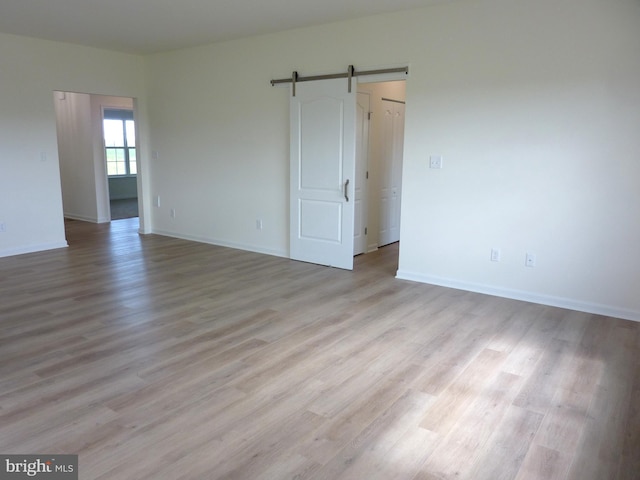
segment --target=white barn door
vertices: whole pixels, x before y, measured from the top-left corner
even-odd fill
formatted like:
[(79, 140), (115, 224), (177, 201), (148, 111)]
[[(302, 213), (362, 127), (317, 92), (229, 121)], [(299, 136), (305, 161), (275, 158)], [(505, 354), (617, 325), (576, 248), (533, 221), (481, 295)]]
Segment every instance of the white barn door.
[(348, 92), (346, 78), (305, 82), (296, 84), (296, 95), (290, 98), (290, 258), (298, 260), (346, 269), (353, 270), (354, 222), (355, 145), (356, 115), (356, 81), (352, 82), (352, 93)]

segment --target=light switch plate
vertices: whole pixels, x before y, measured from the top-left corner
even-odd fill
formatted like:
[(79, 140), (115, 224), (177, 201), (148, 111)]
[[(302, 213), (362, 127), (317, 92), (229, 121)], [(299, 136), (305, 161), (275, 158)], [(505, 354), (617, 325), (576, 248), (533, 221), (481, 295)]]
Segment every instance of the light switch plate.
[(430, 168), (433, 169), (441, 169), (443, 164), (443, 160), (442, 156), (430, 156)]

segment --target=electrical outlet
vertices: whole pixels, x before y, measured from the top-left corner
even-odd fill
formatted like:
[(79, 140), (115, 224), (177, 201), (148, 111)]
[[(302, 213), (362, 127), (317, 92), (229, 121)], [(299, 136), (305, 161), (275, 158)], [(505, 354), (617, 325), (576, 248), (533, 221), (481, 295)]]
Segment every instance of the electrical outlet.
[(154, 203), (155, 207), (160, 207), (161, 205), (160, 196), (158, 195), (157, 194), (154, 200)]
[(263, 224), (262, 219), (256, 219), (256, 229), (258, 230), (262, 230), (263, 228)]
[(499, 262), (501, 258), (501, 254), (500, 250), (501, 249), (493, 248), (491, 250), (491, 255), (490, 257), (491, 261), (495, 262)]
[(528, 267), (535, 267), (536, 265), (536, 254), (527, 252), (525, 258), (525, 266)]
[(441, 169), (443, 164), (443, 160), (442, 156), (430, 156), (430, 168), (433, 169)]
[(170, 217), (172, 218), (176, 218), (176, 212), (175, 208), (171, 208), (170, 211)]

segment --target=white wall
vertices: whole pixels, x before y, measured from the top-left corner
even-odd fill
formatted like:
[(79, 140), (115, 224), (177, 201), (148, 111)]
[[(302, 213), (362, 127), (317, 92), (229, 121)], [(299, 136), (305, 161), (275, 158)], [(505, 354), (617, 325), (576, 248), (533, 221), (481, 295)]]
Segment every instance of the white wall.
[[(142, 57), (10, 35), (0, 34), (0, 98), (0, 222), (5, 224), (5, 231), (0, 233), (0, 257), (65, 246), (60, 172), (57, 149), (56, 126), (53, 92), (57, 90), (136, 97), (139, 114), (146, 119), (146, 105), (144, 95), (144, 66)], [(147, 142), (147, 130), (143, 130), (143, 143)], [(143, 150), (143, 169), (146, 163), (146, 149)]]
[(79, 220), (97, 222), (96, 188), (93, 157), (91, 110), (91, 97), (87, 94), (79, 94), (68, 92), (55, 92), (53, 96), (56, 115), (57, 136), (63, 204), (63, 212), (65, 217)]
[[(640, 124), (640, 2), (619, 0), (609, 1), (590, 0), (554, 2), (501, 1), (458, 3), (442, 9), (427, 28), (434, 40), (423, 44), (425, 61), (415, 63), (412, 74), (424, 80), (408, 83), (402, 236), (399, 276), (412, 279), (640, 320), (640, 136), (637, 129)], [(444, 170), (428, 170), (427, 165), (429, 154), (444, 155)], [(488, 260), (492, 246), (502, 249), (502, 261), (494, 264)], [(537, 254), (537, 267), (525, 268), (525, 252)]]
[[(305, 74), (345, 70), (349, 63), (361, 68), (409, 63), (399, 276), (625, 317), (640, 319), (640, 224), (637, 211), (640, 204), (640, 55), (640, 4), (634, 0), (475, 0), (460, 1), (409, 11), (155, 55), (148, 58), (149, 99), (153, 150), (158, 154), (152, 165), (151, 195), (160, 195), (161, 207), (153, 208), (153, 229), (158, 232), (287, 256), (288, 252), (288, 90), (269, 87), (269, 79), (289, 76), (293, 69)], [(431, 154), (444, 156), (443, 170), (428, 170)], [(524, 268), (525, 251), (537, 253), (537, 267)], [(489, 262), (490, 248), (501, 248), (502, 262)], [(255, 230), (256, 217), (263, 218), (264, 230)]]

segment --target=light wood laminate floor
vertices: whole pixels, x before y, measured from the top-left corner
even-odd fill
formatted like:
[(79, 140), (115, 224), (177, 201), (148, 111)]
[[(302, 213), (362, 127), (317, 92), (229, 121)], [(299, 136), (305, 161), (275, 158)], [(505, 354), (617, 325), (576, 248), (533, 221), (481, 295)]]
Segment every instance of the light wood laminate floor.
[(640, 324), (632, 322), (397, 280), (397, 244), (356, 258), (354, 273), (279, 258), (152, 235), (138, 236), (135, 219), (99, 225), (71, 221), (66, 224), (70, 248), (0, 259), (0, 453), (79, 454), (80, 479), (346, 479), (599, 480), (640, 478)]

